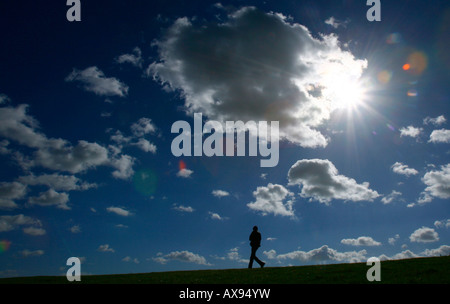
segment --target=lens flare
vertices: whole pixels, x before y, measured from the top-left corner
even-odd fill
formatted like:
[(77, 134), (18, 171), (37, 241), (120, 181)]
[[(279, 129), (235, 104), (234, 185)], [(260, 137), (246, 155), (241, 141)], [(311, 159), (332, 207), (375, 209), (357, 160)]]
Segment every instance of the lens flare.
[(4, 240), (0, 241), (0, 253), (6, 252), (9, 248), (11, 244), (11, 242), (7, 240)]
[(403, 70), (407, 71), (410, 70), (411, 67), (409, 63), (407, 63), (402, 66)]
[(150, 196), (154, 194), (157, 188), (158, 179), (157, 175), (153, 170), (149, 169), (142, 169), (138, 171), (137, 171), (133, 177), (133, 183), (136, 190), (140, 193), (146, 196)]

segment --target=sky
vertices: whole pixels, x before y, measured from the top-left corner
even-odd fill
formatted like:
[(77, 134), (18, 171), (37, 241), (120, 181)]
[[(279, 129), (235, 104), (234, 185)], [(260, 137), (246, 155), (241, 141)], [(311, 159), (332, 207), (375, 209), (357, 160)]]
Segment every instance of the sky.
[[(279, 266), (363, 262), (374, 256), (382, 260), (445, 255), (450, 255), (450, 122), (449, 53), (450, 7), (447, 1), (381, 1), (381, 21), (368, 21), (366, 1), (124, 1), (81, 1), (80, 21), (68, 21), (65, 1), (52, 4), (33, 1), (1, 1), (0, 6), (0, 226), (0, 277), (51, 275), (66, 275), (68, 258), (79, 257), (82, 275), (247, 267), (250, 251), (248, 238), (255, 224), (263, 236), (257, 255), (271, 267)], [(203, 120), (222, 125), (229, 121), (279, 123), (278, 135), (270, 138), (273, 156), (279, 159), (271, 166), (262, 166), (263, 153), (238, 155), (174, 154), (173, 144), (180, 135), (195, 149), (194, 115), (201, 114)], [(183, 120), (192, 130), (172, 130), (173, 123)], [(215, 140), (225, 149), (226, 141)], [(213, 135), (203, 134), (204, 142)]]

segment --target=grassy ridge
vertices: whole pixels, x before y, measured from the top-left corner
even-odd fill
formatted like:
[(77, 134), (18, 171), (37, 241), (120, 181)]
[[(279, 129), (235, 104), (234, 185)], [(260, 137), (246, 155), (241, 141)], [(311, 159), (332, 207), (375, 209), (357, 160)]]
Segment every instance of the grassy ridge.
[(445, 284), (450, 283), (450, 257), (444, 257), (419, 258), (381, 262), (381, 282), (367, 282), (366, 273), (370, 267), (363, 263), (306, 266), (284, 267), (269, 267), (262, 269), (236, 269), (214, 270), (183, 271), (112, 275), (87, 275), (81, 277), (81, 282), (68, 282), (65, 276), (29, 277), (0, 279), (0, 284), (63, 284), (67, 283), (74, 284), (316, 284), (375, 283), (393, 284), (412, 283), (426, 284), (430, 283)]

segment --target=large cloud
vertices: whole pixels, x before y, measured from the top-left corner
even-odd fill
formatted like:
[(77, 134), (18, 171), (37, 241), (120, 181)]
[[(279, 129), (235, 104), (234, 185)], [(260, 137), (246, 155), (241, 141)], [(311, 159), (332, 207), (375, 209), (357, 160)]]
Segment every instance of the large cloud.
[(365, 250), (358, 251), (340, 252), (334, 249), (330, 248), (326, 245), (324, 245), (319, 248), (308, 251), (295, 251), (283, 254), (277, 254), (275, 250), (265, 251), (263, 252), (268, 258), (273, 259), (284, 260), (288, 259), (301, 261), (304, 262), (313, 262), (322, 263), (331, 261), (346, 262), (361, 262), (366, 261), (366, 257), (367, 251)]
[(89, 91), (101, 96), (118, 96), (123, 97), (127, 95), (129, 87), (117, 79), (113, 77), (105, 77), (104, 73), (95, 66), (94, 66), (81, 70), (75, 69), (67, 76), (65, 80), (69, 82), (76, 81), (81, 82), (85, 90)]
[(359, 185), (354, 179), (338, 174), (338, 171), (332, 162), (328, 160), (316, 159), (304, 159), (296, 162), (290, 169), (288, 173), (289, 183), (301, 185), (301, 191), (300, 195), (303, 197), (309, 197), (322, 203), (328, 203), (333, 199), (337, 199), (355, 201), (371, 201), (380, 196), (377, 192), (369, 188), (369, 183), (365, 182)]
[[(27, 114), (28, 105), (20, 105), (16, 107), (0, 107), (0, 136), (9, 139), (34, 150), (32, 157), (25, 156), (20, 152), (15, 152), (15, 157), (26, 170), (37, 166), (56, 171), (63, 171), (75, 174), (103, 165), (109, 166), (117, 169), (113, 172), (113, 176), (117, 178), (126, 179), (133, 175), (132, 165), (135, 159), (128, 155), (115, 153), (114, 155), (110, 155), (108, 149), (98, 143), (94, 143), (81, 140), (75, 145), (64, 139), (58, 138), (49, 138), (39, 130), (39, 123), (31, 116)], [(144, 134), (153, 130), (149, 120), (143, 120), (142, 123), (136, 125), (135, 129)]]
[[(287, 199), (288, 198), (293, 196), (293, 193), (289, 192), (286, 188), (281, 185), (269, 183), (267, 187), (257, 187), (257, 190), (252, 193), (255, 198), (255, 202), (248, 203), (247, 205), (250, 209), (262, 212), (263, 216), (267, 214), (272, 213), (276, 215), (289, 216), (294, 216), (294, 212), (292, 207), (293, 201), (292, 199)], [(283, 203), (286, 198), (287, 202)]]
[(229, 15), (226, 22), (218, 24), (212, 23), (195, 25), (187, 18), (180, 18), (167, 30), (165, 36), (154, 44), (158, 46), (160, 61), (151, 63), (146, 72), (162, 84), (166, 90), (179, 90), (185, 101), (185, 106), (188, 113), (200, 112), (212, 119), (223, 122), (227, 120), (238, 121), (280, 121), (280, 136), (305, 147), (327, 146), (327, 138), (316, 129), (328, 118), (336, 105), (325, 93), (332, 79), (359, 79), (367, 64), (366, 60), (356, 60), (352, 54), (341, 49), (335, 36), (323, 36), (315, 39), (305, 26), (288, 22), (287, 18), (280, 14), (263, 12), (251, 7), (245, 7)]
[(432, 197), (437, 197), (442, 199), (446, 199), (450, 198), (450, 163), (441, 167), (441, 171), (431, 171), (426, 173), (422, 179), (422, 180), (427, 186), (423, 194), (424, 196), (428, 197), (428, 201), (431, 201)]
[(183, 250), (185, 251), (178, 251), (170, 252), (169, 254), (163, 255), (159, 252), (158, 257), (152, 259), (155, 261), (161, 264), (165, 264), (171, 260), (176, 260), (184, 262), (193, 263), (201, 265), (210, 265), (212, 264), (208, 263), (204, 257), (189, 251)]

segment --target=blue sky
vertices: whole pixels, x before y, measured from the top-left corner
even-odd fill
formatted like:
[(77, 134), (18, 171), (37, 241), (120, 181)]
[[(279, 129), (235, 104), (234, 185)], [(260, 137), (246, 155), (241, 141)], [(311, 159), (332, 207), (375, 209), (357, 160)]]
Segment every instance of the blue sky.
[[(0, 5), (1, 40), (0, 59), (0, 277), (62, 274), (67, 271), (66, 259), (80, 256), (82, 274), (98, 274), (247, 267), (250, 250), (247, 238), (255, 224), (262, 234), (262, 245), (257, 255), (270, 266), (279, 266), (364, 261), (373, 256), (386, 259), (449, 254), (450, 142), (448, 33), (450, 24), (450, 8), (445, 1), (382, 1), (380, 22), (368, 22), (366, 1), (298, 1), (249, 1), (132, 1), (81, 1), (81, 22), (67, 22), (65, 3), (46, 5), (34, 1), (4, 2)], [(261, 157), (173, 156), (171, 125), (181, 119), (193, 126), (193, 113), (202, 113), (205, 121), (280, 121), (279, 163), (273, 167), (260, 167)]]

